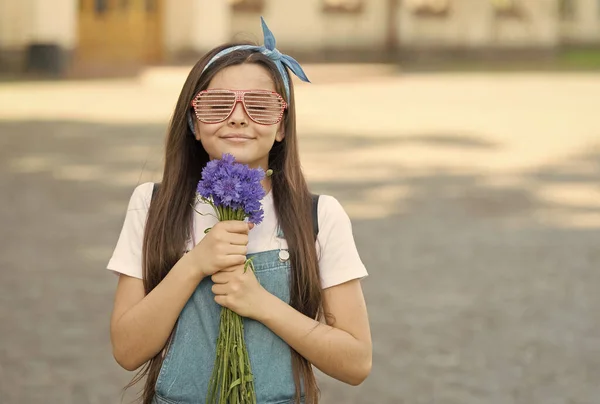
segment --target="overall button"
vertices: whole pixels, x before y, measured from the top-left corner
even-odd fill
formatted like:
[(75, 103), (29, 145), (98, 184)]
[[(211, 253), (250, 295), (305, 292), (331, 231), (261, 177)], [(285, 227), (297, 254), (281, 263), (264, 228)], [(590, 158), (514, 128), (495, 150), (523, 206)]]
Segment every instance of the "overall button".
[(280, 250), (278, 256), (279, 254), (279, 258), (280, 262), (284, 262), (288, 260), (290, 257), (290, 255), (288, 251), (286, 250)]

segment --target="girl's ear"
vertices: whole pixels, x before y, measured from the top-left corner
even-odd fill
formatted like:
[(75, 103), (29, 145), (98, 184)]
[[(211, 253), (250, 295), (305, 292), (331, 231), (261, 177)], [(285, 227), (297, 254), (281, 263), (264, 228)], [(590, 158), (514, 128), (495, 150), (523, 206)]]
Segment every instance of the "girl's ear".
[(198, 122), (197, 120), (194, 120), (194, 135), (197, 141), (200, 141), (200, 132)]
[(190, 111), (188, 111), (187, 114), (187, 120), (188, 126), (197, 141), (200, 141), (199, 129), (198, 120), (196, 119), (194, 114)]
[(279, 124), (275, 139), (276, 141), (280, 142), (284, 139), (285, 135), (285, 129), (283, 123), (283, 119), (282, 122)]

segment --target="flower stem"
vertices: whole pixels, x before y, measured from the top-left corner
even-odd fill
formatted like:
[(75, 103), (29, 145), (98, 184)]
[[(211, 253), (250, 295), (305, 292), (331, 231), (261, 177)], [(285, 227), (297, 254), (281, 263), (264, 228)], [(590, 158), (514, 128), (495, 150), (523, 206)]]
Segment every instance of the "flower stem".
[[(254, 383), (248, 351), (245, 343), (243, 318), (229, 309), (223, 307), (221, 310), (219, 330), (219, 335), (217, 339), (216, 356), (212, 374), (209, 383), (207, 398), (207, 404), (256, 404), (256, 399)], [(227, 220), (245, 220), (245, 214), (244, 209), (233, 209), (220, 206), (214, 206), (215, 210), (220, 221)], [(254, 271), (252, 257), (244, 263), (244, 271), (250, 268)]]

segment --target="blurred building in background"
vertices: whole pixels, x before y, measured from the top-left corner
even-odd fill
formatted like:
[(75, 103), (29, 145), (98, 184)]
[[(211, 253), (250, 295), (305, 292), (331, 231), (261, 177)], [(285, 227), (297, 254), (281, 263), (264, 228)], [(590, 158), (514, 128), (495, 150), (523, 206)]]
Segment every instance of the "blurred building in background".
[(190, 62), (215, 45), (232, 40), (262, 41), (259, 18), (262, 14), (276, 34), (279, 48), (305, 60), (322, 61), (396, 61), (407, 55), (432, 54), (454, 55), (483, 52), (501, 54), (505, 51), (525, 51), (529, 54), (544, 54), (565, 46), (600, 45), (600, 0), (223, 0), (30, 0), (26, 1), (0, 0), (0, 71), (39, 71), (59, 74), (133, 68), (149, 64)]

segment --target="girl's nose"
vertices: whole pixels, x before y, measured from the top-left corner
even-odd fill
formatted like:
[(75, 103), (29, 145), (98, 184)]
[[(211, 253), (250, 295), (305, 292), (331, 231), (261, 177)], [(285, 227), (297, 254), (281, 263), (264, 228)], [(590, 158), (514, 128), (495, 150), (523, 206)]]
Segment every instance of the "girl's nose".
[(228, 120), (228, 124), (232, 126), (238, 126), (236, 125), (244, 126), (248, 125), (249, 118), (246, 113), (241, 102), (237, 102)]

